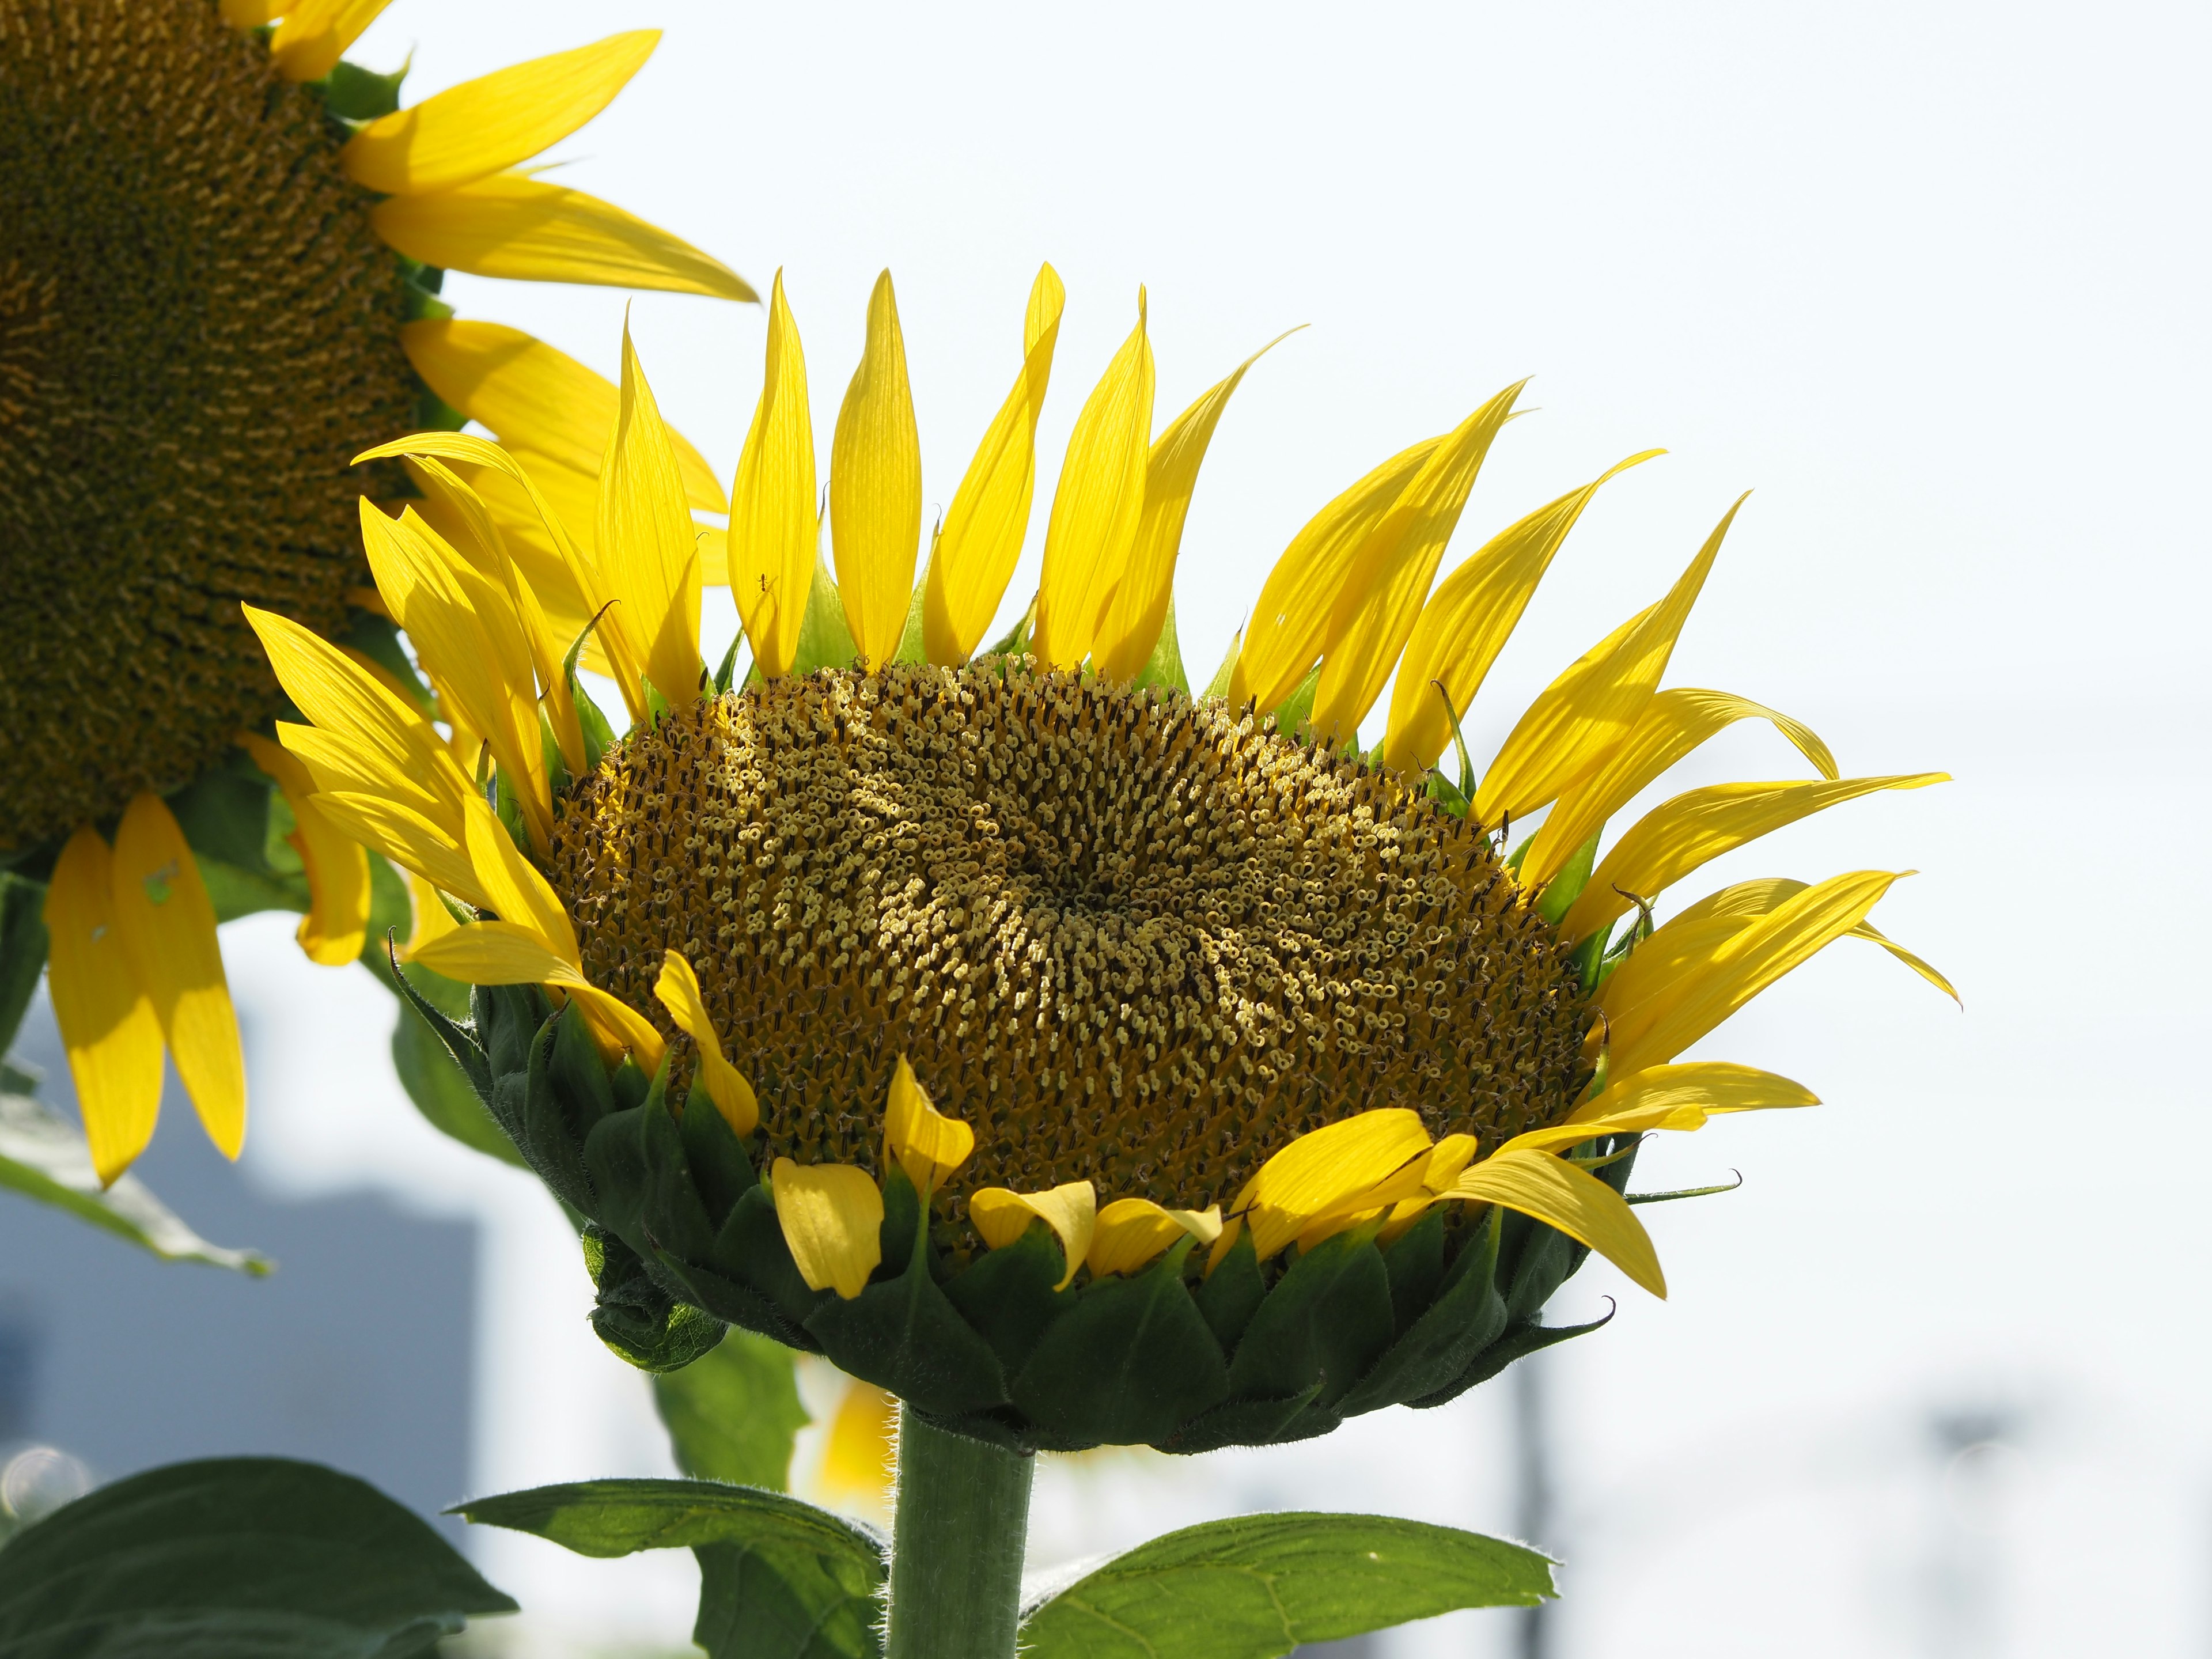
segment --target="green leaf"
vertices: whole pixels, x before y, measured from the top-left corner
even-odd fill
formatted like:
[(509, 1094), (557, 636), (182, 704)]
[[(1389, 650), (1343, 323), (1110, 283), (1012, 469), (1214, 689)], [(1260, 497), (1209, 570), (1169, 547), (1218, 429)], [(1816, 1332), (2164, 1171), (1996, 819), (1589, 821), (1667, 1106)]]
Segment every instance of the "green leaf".
[(515, 1602), (486, 1583), (428, 1524), (362, 1481), (315, 1465), (274, 1458), (235, 1458), (175, 1464), (121, 1480), (69, 1504), (18, 1534), (0, 1554), (0, 1653), (13, 1659), (407, 1659), (432, 1653), (440, 1637), (459, 1632), (469, 1615), (515, 1611)]
[(811, 1421), (798, 1396), (792, 1351), (767, 1338), (732, 1328), (719, 1346), (682, 1370), (654, 1376), (655, 1406), (670, 1434), (678, 1466), (693, 1478), (724, 1481), (781, 1492), (786, 1490), (796, 1433)]
[(84, 1139), (76, 1126), (15, 1087), (34, 1080), (10, 1066), (0, 1071), (0, 1186), (72, 1214), (167, 1260), (200, 1261), (259, 1276), (268, 1273), (273, 1264), (255, 1252), (216, 1247), (202, 1239), (135, 1176), (126, 1173), (103, 1192)]
[(1334, 1640), (1465, 1607), (1533, 1605), (1554, 1592), (1547, 1559), (1518, 1545), (1451, 1528), (1382, 1516), (1289, 1513), (1237, 1518), (1192, 1527), (1158, 1538), (1097, 1569), (1031, 1611), (1024, 1630), (1023, 1650), (1033, 1659), (1277, 1659), (1301, 1644)]
[(48, 940), (42, 917), (46, 885), (9, 872), (0, 872), (0, 1054), (4, 1054), (12, 1042), (39, 981), (47, 956)]
[(701, 1565), (703, 1588), (693, 1638), (715, 1659), (870, 1659), (881, 1652), (876, 1626), (878, 1600), (885, 1571), (882, 1540), (864, 1528), (789, 1497), (747, 1487), (677, 1480), (606, 1480), (507, 1494), (458, 1507), (469, 1521), (532, 1533), (587, 1556), (609, 1558), (651, 1548), (692, 1547)]

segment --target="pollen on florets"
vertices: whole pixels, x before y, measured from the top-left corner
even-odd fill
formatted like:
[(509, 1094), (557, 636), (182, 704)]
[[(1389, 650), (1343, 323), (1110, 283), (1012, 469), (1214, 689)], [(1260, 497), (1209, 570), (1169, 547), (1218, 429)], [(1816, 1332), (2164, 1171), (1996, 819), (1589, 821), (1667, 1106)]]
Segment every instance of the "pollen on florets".
[(577, 923), (586, 975), (671, 1028), (651, 991), (667, 948), (690, 957), (731, 1057), (754, 1081), (770, 1155), (876, 1167), (887, 1082), (903, 1053), (943, 1109), (974, 1126), (977, 1148), (954, 1185), (1036, 1190), (1086, 1177), (1104, 1198), (1136, 1194), (1179, 1206), (1226, 1201), (1263, 1160), (1299, 1134), (1375, 1106), (1413, 1107), (1435, 1133), (1474, 1132), (1488, 1144), (1565, 1115), (1581, 1081), (1585, 1000), (1549, 928), (1526, 909), (1480, 827), (1451, 817), (1404, 781), (1213, 705), (999, 659), (957, 670), (898, 665), (878, 676), (830, 670), (700, 702), (626, 738), (561, 804), (550, 876)]

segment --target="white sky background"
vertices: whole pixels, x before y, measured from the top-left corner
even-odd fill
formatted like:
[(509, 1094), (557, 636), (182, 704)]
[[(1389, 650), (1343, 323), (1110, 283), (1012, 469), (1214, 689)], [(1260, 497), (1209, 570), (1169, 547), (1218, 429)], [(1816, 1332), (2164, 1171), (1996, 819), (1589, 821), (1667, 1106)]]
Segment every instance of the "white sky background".
[[(1042, 443), (1039, 503), (1009, 617), (1027, 596), (1066, 428), (1149, 287), (1160, 424), (1282, 328), (1309, 322), (1250, 374), (1216, 434), (1185, 537), (1177, 592), (1186, 660), (1202, 683), (1284, 543), (1338, 489), (1522, 374), (1536, 377), (1478, 483), (1446, 568), (1498, 526), (1641, 447), (1673, 453), (1608, 484), (1567, 545), (1469, 724), (1479, 758), (1564, 662), (1662, 592), (1739, 490), (1755, 486), (1675, 659), (1671, 684), (1716, 685), (1786, 708), (1828, 737), (1848, 773), (1949, 769), (1957, 784), (1847, 805), (1728, 860), (1692, 891), (1748, 875), (1919, 867), (1876, 917), (1960, 982), (1965, 1016), (1869, 948), (1839, 945), (1705, 1048), (1805, 1079), (1830, 1102), (1654, 1148), (1641, 1186), (1746, 1174), (1745, 1192), (1646, 1213), (1675, 1290), (1662, 1306), (1594, 1265), (1554, 1306), (1565, 1318), (1622, 1299), (1614, 1328), (1559, 1352), (1550, 1370), (1565, 1437), (1565, 1654), (2196, 1654), (2212, 1643), (2212, 1435), (2207, 1428), (2197, 1040), (2207, 984), (2186, 874), (2204, 835), (2205, 404), (2204, 16), (2176, 6), (1100, 8), (395, 3), (353, 55), (380, 66), (416, 52), (410, 96), (641, 21), (669, 37), (615, 108), (565, 147), (565, 179), (692, 238), (765, 289), (781, 263), (805, 344), (821, 464), (879, 268), (896, 280), (934, 517), (1016, 372), (1026, 289), (1048, 257), (1070, 290)], [(585, 1280), (536, 1196), (416, 1127), (368, 1052), (350, 1106), (293, 1104), (311, 1010), (337, 999), (381, 1021), (372, 988), (300, 975), (281, 927), (254, 925), (240, 991), (265, 1013), (255, 1158), (289, 1186), (399, 1182), (491, 1218), (492, 1323), (531, 1350), (487, 1376), (483, 1486), (653, 1468), (635, 1383), (581, 1334)], [(1372, 1509), (1510, 1529), (1502, 1389), (1437, 1413), (1386, 1413), (1305, 1449), (1049, 1473), (1039, 1493), (1040, 1559), (1120, 1547), (1185, 1518), (1263, 1504)], [(640, 295), (633, 325), (664, 409), (727, 477), (759, 387), (764, 313), (695, 298)], [(503, 1544), (486, 1563), (526, 1604), (684, 1631), (681, 1559), (623, 1570)], [(527, 327), (611, 374), (626, 295), (451, 279), (462, 312)], [(1930, 1412), (1989, 1405), (2019, 1412), (2018, 1456), (1982, 1485), (1926, 1448)], [(1803, 771), (1778, 738), (1745, 728), (1671, 784)], [(1503, 1651), (1504, 1617), (1469, 1614), (1398, 1640), (1395, 1654)], [(586, 1430), (555, 1402), (608, 1401)]]

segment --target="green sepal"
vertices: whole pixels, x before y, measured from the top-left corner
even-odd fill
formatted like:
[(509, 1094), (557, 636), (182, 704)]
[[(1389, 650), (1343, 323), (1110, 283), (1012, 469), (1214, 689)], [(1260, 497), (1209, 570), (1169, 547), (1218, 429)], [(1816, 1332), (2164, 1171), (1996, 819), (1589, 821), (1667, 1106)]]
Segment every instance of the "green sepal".
[(1390, 1289), (1394, 1328), (1401, 1337), (1436, 1299), (1446, 1266), (1445, 1206), (1432, 1204), (1404, 1234), (1382, 1249)]
[(528, 1055), (525, 1098), (517, 1142), (532, 1168), (562, 1200), (588, 1215), (595, 1208), (595, 1198), (582, 1152), (592, 1129), (615, 1109), (611, 1087), (579, 1006), (573, 1001), (561, 1013), (543, 1022), (532, 1039)]
[(1308, 724), (1316, 698), (1321, 667), (1317, 662), (1298, 683), (1286, 698), (1272, 712), (1276, 731), (1285, 736), (1295, 736)]
[(836, 582), (819, 548), (789, 673), (803, 676), (822, 667), (848, 667), (854, 663), (858, 651), (848, 624)]
[(1545, 885), (1536, 905), (1537, 913), (1545, 922), (1555, 925), (1562, 920), (1586, 887), (1595, 866), (1597, 848), (1602, 830), (1595, 831), (1573, 852), (1563, 867)]
[(1233, 635), (1214, 673), (1200, 696), (1201, 701), (1216, 701), (1225, 697), (1234, 676), (1235, 668), (1241, 653), (1242, 629)]
[(473, 1031), (457, 1024), (419, 992), (400, 968), (392, 936), (387, 935), (386, 943), (393, 986), (414, 1012), (429, 1026), (461, 1070), (467, 1081), (488, 1108), (493, 1101), (492, 1061)]
[(1030, 1358), (1048, 1327), (1079, 1300), (1074, 1290), (1054, 1291), (1066, 1267), (1058, 1237), (1041, 1221), (1035, 1221), (1014, 1243), (992, 1250), (945, 1283), (945, 1291), (953, 1305), (992, 1346), (1007, 1376), (1017, 1376)]
[(919, 1257), (926, 1261), (929, 1255), (926, 1214), (919, 1196), (902, 1169), (893, 1164), (882, 1182), (884, 1217), (878, 1230), (879, 1264), (873, 1276), (878, 1281), (897, 1275)]
[[(1589, 1249), (1560, 1232), (1516, 1212), (1507, 1215), (1500, 1255), (1509, 1285), (1505, 1292), (1509, 1322), (1516, 1325), (1534, 1317), (1565, 1281), (1577, 1272), (1589, 1255)], [(1625, 1149), (1607, 1153), (1601, 1149), (1598, 1161), (1583, 1164), (1583, 1168), (1619, 1193), (1624, 1193), (1640, 1142), (1630, 1138)]]
[(367, 122), (398, 111), (401, 84), (410, 71), (411, 62), (390, 73), (378, 73), (342, 58), (319, 85), (327, 110), (347, 121)]
[(1347, 1394), (1389, 1345), (1394, 1332), (1389, 1279), (1381, 1253), (1362, 1229), (1334, 1235), (1299, 1255), (1265, 1299), (1244, 1333), (1229, 1373), (1230, 1389), (1237, 1396), (1291, 1397), (1322, 1383), (1314, 1405), (1323, 1410)]
[(1603, 1317), (1578, 1325), (1562, 1327), (1545, 1327), (1532, 1322), (1511, 1326), (1478, 1355), (1468, 1371), (1452, 1384), (1429, 1395), (1410, 1399), (1404, 1402), (1416, 1408), (1431, 1408), (1447, 1403), (1469, 1389), (1494, 1377), (1514, 1362), (1556, 1344), (1597, 1331), (1611, 1322), (1615, 1310), (1610, 1309)]
[(978, 657), (1018, 656), (1028, 653), (1033, 635), (1039, 599), (1037, 592), (1034, 594), (1020, 617), (1000, 639), (976, 653)]
[(1229, 1374), (1218, 1345), (1184, 1284), (1183, 1267), (1194, 1242), (1186, 1237), (1149, 1268), (1133, 1276), (1093, 1281), (1069, 1311), (1048, 1326), (1012, 1385), (1013, 1401), (1024, 1414), (1048, 1431), (1084, 1442), (1134, 1443), (1163, 1441), (1183, 1423), (1219, 1402), (1229, 1393)]
[(769, 1187), (760, 1183), (743, 1193), (718, 1233), (709, 1262), (719, 1275), (758, 1298), (777, 1322), (774, 1326), (750, 1325), (805, 1351), (819, 1352), (822, 1344), (806, 1330), (806, 1322), (832, 1293), (809, 1288), (791, 1255)]
[(1690, 1188), (1639, 1194), (1623, 1194), (1625, 1200), (1632, 1206), (1671, 1201), (1727, 1193), (1739, 1189), (1744, 1183), (1741, 1172), (1736, 1172), (1736, 1177), (1733, 1182)]
[[(448, 1047), (410, 1004), (397, 1007), (390, 1048), (396, 1075), (421, 1115), (441, 1133), (473, 1150), (520, 1166), (526, 1164), (506, 1126), (507, 1114), (494, 1111), (455, 1061)], [(498, 1097), (517, 1092), (510, 1078), (494, 1073), (491, 1084)]]
[(708, 1217), (718, 1232), (741, 1196), (757, 1184), (758, 1175), (749, 1154), (707, 1092), (699, 1077), (694, 1075), (680, 1121), (685, 1158)]
[(10, 1048), (39, 982), (48, 953), (48, 938), (42, 915), (46, 886), (9, 872), (0, 872), (0, 1055)]
[(1134, 681), (1133, 690), (1155, 689), (1176, 692), (1187, 699), (1190, 696), (1190, 686), (1180, 648), (1174, 602), (1170, 595), (1160, 633), (1144, 666)]
[[(1463, 1376), (1507, 1326), (1506, 1304), (1495, 1283), (1504, 1212), (1494, 1205), (1476, 1236), (1466, 1240), (1423, 1310), (1340, 1404), (1346, 1416), (1435, 1394)], [(1396, 1255), (1432, 1218), (1438, 1224), (1437, 1240), (1442, 1244), (1442, 1206), (1437, 1206), (1401, 1239), (1384, 1260), (1393, 1270), (1395, 1294)]]
[(593, 1223), (586, 1227), (580, 1238), (586, 1262), (599, 1294), (590, 1317), (595, 1333), (605, 1346), (633, 1366), (654, 1373), (675, 1370), (693, 1362), (722, 1339), (724, 1322), (690, 1304), (674, 1298), (648, 1272), (643, 1261), (619, 1237)]
[[(927, 662), (925, 622), (926, 597), (929, 578), (929, 561), (925, 561), (918, 571), (910, 592), (909, 601), (898, 645), (894, 653), (893, 662), (905, 664), (921, 664)], [(935, 556), (936, 532), (933, 532), (931, 560)]]
[(1288, 1398), (1243, 1398), (1229, 1400), (1198, 1415), (1166, 1440), (1156, 1443), (1160, 1449), (1177, 1455), (1194, 1455), (1234, 1445), (1265, 1445), (1301, 1437), (1289, 1432), (1293, 1424), (1307, 1413), (1323, 1385), (1318, 1381), (1303, 1393)]
[(609, 606), (603, 606), (580, 630), (563, 659), (563, 680), (579, 722), (585, 747), (586, 770), (596, 770), (605, 750), (616, 743), (612, 729), (596, 702), (583, 688), (577, 671), (583, 647)]
[(609, 1078), (617, 1111), (641, 1107), (651, 1091), (651, 1078), (639, 1067), (632, 1058), (626, 1054)]
[(744, 641), (745, 637), (742, 627), (732, 639), (713, 677), (713, 690), (717, 696), (727, 694), (733, 684), (736, 661), (740, 647)]
[(595, 1124), (584, 1139), (583, 1160), (594, 1197), (593, 1218), (640, 1255), (650, 1255), (653, 1247), (643, 1227), (650, 1182), (645, 1142), (648, 1109), (641, 1105), (617, 1109)]
[(885, 1182), (885, 1235), (891, 1237), (895, 1227), (908, 1236), (903, 1269), (894, 1277), (875, 1279), (850, 1300), (832, 1294), (804, 1322), (839, 1367), (936, 1416), (955, 1419), (1008, 1403), (1005, 1372), (988, 1343), (957, 1312), (933, 1273), (923, 1211), (901, 1171), (894, 1167)]
[(1234, 1355), (1244, 1331), (1267, 1292), (1265, 1279), (1257, 1259), (1250, 1230), (1246, 1228), (1194, 1293), (1196, 1304), (1225, 1355)]

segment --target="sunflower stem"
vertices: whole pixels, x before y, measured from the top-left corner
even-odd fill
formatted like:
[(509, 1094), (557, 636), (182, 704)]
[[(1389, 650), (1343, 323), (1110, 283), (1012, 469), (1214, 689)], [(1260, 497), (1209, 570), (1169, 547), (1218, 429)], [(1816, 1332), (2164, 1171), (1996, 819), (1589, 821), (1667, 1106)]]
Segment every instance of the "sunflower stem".
[(939, 1429), (902, 1407), (885, 1659), (1012, 1659), (1016, 1650), (1022, 1569), (1035, 1459)]

